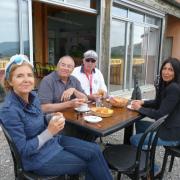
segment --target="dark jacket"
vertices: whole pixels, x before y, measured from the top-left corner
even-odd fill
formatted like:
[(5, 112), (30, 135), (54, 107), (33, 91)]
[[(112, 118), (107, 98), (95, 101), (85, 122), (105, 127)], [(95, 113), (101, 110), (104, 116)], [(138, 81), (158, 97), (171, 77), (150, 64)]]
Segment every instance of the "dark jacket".
[(159, 133), (159, 137), (164, 140), (180, 140), (180, 87), (177, 83), (173, 82), (163, 88), (155, 100), (153, 100), (145, 101), (143, 107), (139, 109), (139, 111), (140, 113), (156, 120), (165, 115), (168, 115), (163, 125), (160, 129)]

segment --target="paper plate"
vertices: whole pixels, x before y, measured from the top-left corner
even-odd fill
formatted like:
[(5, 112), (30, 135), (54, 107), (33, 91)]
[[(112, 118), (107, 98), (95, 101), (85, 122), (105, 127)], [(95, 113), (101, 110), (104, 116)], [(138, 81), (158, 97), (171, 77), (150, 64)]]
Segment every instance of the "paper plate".
[(84, 116), (84, 120), (91, 123), (97, 123), (103, 120), (101, 119), (103, 118), (96, 116)]
[(83, 112), (81, 113), (86, 112), (90, 111), (90, 110), (89, 106), (86, 110), (82, 110), (79, 108), (74, 108), (74, 110), (78, 112)]

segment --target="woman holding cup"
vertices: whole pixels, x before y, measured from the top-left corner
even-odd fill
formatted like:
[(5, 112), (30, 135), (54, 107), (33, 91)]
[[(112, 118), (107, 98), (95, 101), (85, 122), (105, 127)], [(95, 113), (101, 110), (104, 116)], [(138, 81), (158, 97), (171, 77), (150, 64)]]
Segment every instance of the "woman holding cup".
[(83, 171), (86, 173), (86, 179), (98, 179), (111, 180), (112, 178), (109, 169), (98, 146), (94, 143), (87, 142), (74, 138), (66, 136), (60, 133), (64, 129), (65, 120), (62, 114), (60, 113), (55, 114), (50, 120), (47, 126), (44, 120), (44, 116), (40, 108), (39, 100), (36, 93), (32, 92), (35, 81), (33, 73), (33, 66), (29, 61), (27, 57), (23, 55), (16, 55), (11, 57), (10, 61), (5, 68), (5, 87), (8, 92), (2, 108), (0, 110), (0, 118), (1, 122), (9, 133), (15, 143), (21, 157), (22, 163), (25, 170), (34, 172), (40, 175), (54, 175), (73, 174), (77, 174)]

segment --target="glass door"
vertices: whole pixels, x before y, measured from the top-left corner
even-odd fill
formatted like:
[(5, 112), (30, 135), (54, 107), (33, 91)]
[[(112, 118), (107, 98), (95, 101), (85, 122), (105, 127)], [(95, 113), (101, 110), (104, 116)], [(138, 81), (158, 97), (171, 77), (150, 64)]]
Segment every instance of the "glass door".
[(117, 91), (123, 89), (124, 79), (124, 75), (125, 59), (125, 55), (126, 47), (125, 43), (126, 35), (126, 22), (125, 22), (118, 20), (113, 19), (112, 21), (111, 30), (111, 50), (110, 69), (110, 92), (115, 91)]
[(134, 30), (133, 37), (133, 51), (132, 68), (132, 80), (131, 87), (135, 86), (134, 85), (133, 81), (135, 76), (138, 78), (139, 85), (145, 85), (146, 71), (147, 52), (148, 46), (148, 28), (142, 26), (134, 25), (134, 27), (133, 32)]
[(137, 25), (134, 25), (133, 30), (133, 41), (132, 45), (133, 47), (132, 66), (132, 81), (131, 86), (132, 88), (135, 74), (138, 79), (139, 85), (141, 86), (149, 84), (153, 84), (154, 80), (154, 78), (157, 72), (158, 60), (158, 55), (159, 47), (158, 49), (159, 39), (159, 30), (151, 27), (145, 27)]
[(160, 35), (160, 29), (158, 29), (150, 27), (149, 29), (148, 27), (148, 48), (147, 53), (146, 70), (146, 84), (154, 84), (154, 80), (157, 74), (158, 68), (158, 57), (159, 51)]

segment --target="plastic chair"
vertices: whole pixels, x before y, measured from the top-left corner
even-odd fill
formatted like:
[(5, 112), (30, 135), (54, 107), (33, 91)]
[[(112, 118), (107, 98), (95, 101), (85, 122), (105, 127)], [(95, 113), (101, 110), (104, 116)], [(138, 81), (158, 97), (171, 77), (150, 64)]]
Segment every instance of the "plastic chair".
[[(164, 121), (166, 117), (163, 117), (153, 123), (143, 134), (137, 147), (130, 145), (121, 144), (119, 145), (113, 145), (106, 148), (103, 152), (104, 156), (107, 161), (110, 168), (118, 172), (118, 176), (117, 179), (121, 179), (121, 174), (125, 174), (131, 178), (137, 180), (141, 177), (141, 178), (145, 178), (149, 177), (154, 180), (154, 170), (153, 172), (154, 166), (154, 162), (156, 146), (158, 137), (158, 133), (159, 128)], [(149, 135), (148, 144), (149, 145), (143, 146), (143, 145), (147, 135)]]
[(1, 123), (1, 125), (2, 129), (9, 145), (11, 153), (13, 158), (14, 166), (15, 179), (18, 180), (51, 180), (49, 179), (54, 180), (56, 179), (61, 180), (65, 180), (65, 175), (59, 176), (41, 176), (31, 172), (27, 171), (25, 171), (22, 165), (21, 158), (18, 151), (17, 150), (15, 143), (12, 140), (12, 139), (7, 131)]
[(180, 157), (180, 146), (173, 146), (175, 147), (171, 146), (173, 147), (169, 146), (164, 146), (165, 150), (165, 152), (163, 162), (161, 171), (159, 175), (158, 174), (158, 179), (163, 179), (163, 177), (165, 170), (168, 158), (168, 156), (171, 156), (170, 164), (169, 166), (169, 170), (167, 171), (171, 172), (172, 170), (173, 165), (174, 161), (175, 156), (176, 157)]

